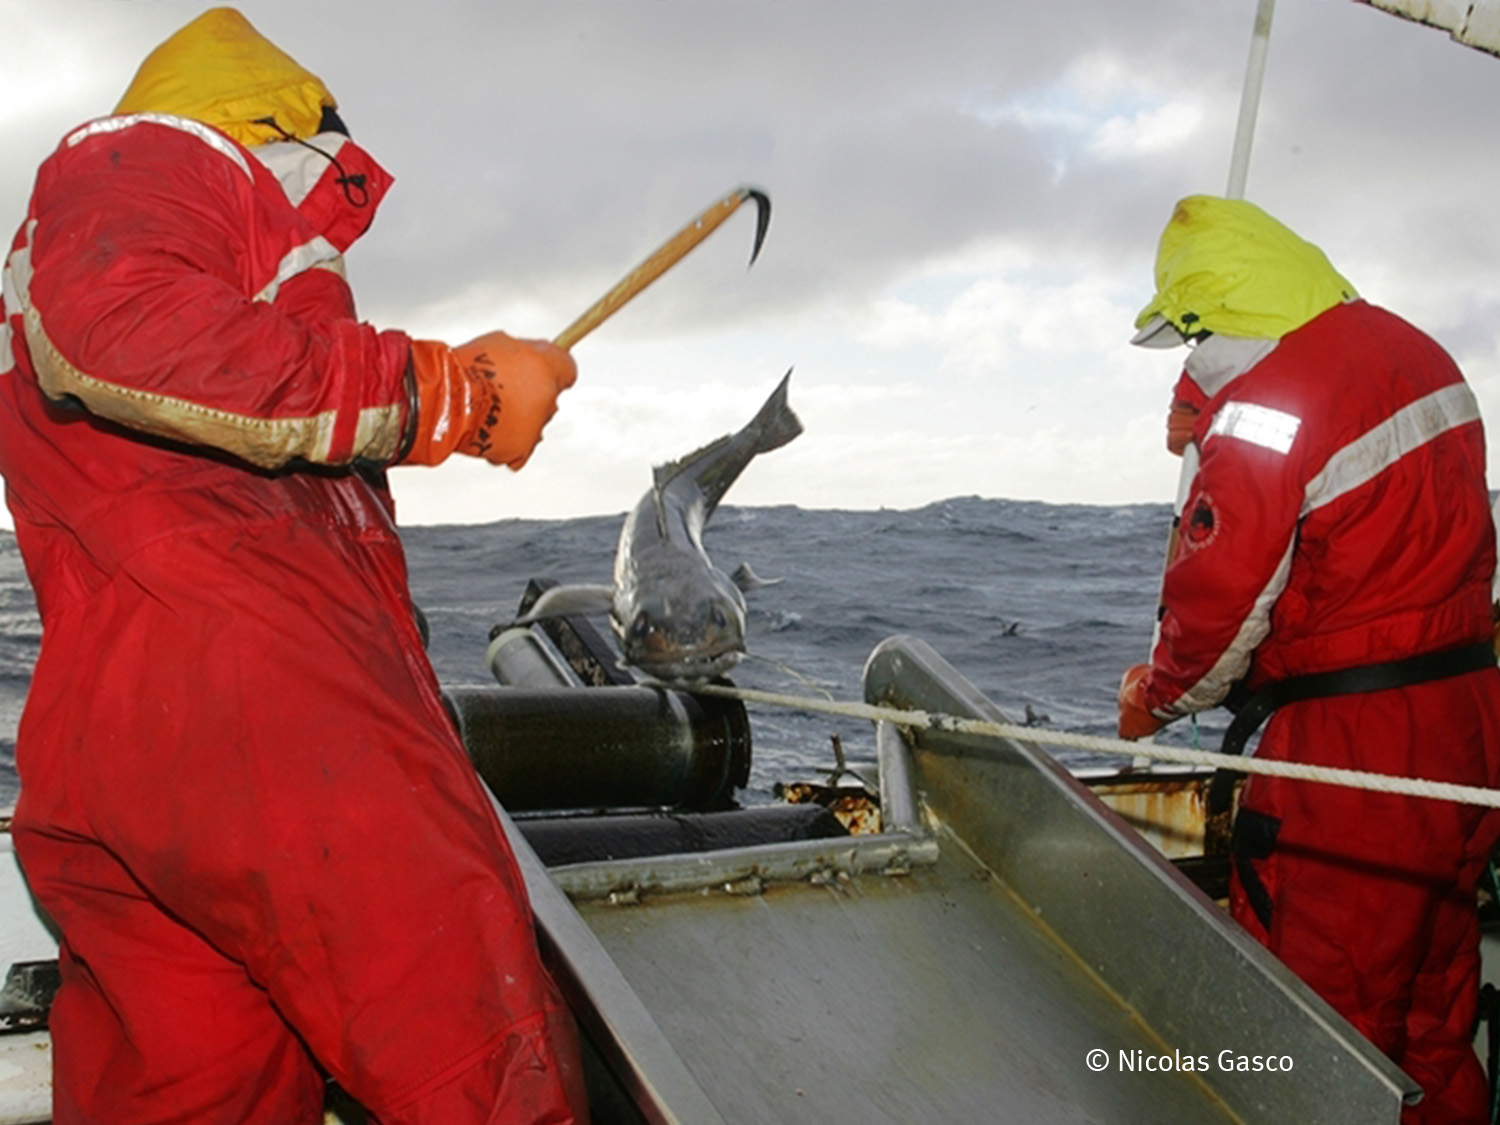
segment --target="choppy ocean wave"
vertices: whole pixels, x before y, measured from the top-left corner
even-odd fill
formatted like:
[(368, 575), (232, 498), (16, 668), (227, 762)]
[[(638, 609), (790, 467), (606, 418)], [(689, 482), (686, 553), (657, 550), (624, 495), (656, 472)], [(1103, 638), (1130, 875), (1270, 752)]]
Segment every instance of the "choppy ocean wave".
[[(823, 511), (789, 507), (720, 509), (704, 537), (711, 555), (727, 571), (744, 560), (763, 578), (782, 580), (750, 595), (749, 645), (754, 657), (734, 671), (737, 684), (780, 692), (859, 700), (862, 665), (873, 647), (891, 634), (913, 634), (927, 641), (1014, 719), (1096, 734), (1112, 734), (1120, 671), (1147, 656), (1169, 513), (1166, 505), (1108, 507), (960, 498), (913, 510)], [(492, 625), (512, 618), (529, 578), (607, 583), (621, 516), (558, 521), (508, 520), (485, 525), (412, 528), (405, 533), (413, 594), (430, 622), (432, 661), (443, 683), (487, 683), (483, 658)], [(833, 767), (831, 736), (836, 734), (853, 762), (873, 757), (873, 735), (866, 723), (751, 707), (755, 761), (747, 802), (766, 800), (775, 781)], [(0, 534), (0, 808), (14, 800), (13, 739), (41, 633), (13, 537)], [(1222, 727), (1207, 722), (1202, 737), (1213, 745)], [(1165, 738), (1186, 741), (1192, 734), (1178, 723)]]

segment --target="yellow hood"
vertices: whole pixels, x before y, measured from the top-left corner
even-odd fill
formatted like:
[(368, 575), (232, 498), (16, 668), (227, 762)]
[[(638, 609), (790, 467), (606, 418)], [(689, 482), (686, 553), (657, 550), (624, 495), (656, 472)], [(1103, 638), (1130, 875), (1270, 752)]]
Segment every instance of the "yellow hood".
[(166, 40), (146, 58), (114, 112), (118, 114), (157, 112), (189, 118), (214, 126), (248, 147), (282, 139), (276, 129), (255, 120), (272, 117), (285, 132), (302, 139), (317, 134), (324, 106), (334, 107), (337, 103), (321, 81), (261, 35), (239, 12), (231, 8), (209, 9)]
[(1358, 297), (1354, 287), (1333, 268), (1324, 253), (1251, 203), (1197, 194), (1180, 200), (1161, 237), (1155, 268), (1156, 294), (1135, 320), (1139, 329), (1159, 314), (1186, 336), (1203, 330), (1248, 338), (1279, 339), (1340, 302)]

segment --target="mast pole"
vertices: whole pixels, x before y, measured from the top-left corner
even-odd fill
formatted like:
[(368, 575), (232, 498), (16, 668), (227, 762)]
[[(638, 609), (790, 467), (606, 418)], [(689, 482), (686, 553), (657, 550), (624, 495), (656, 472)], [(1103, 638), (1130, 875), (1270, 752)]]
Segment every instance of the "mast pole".
[(1258, 4), (1245, 76), (1230, 168), (1227, 192), (1229, 198), (1240, 199), (1244, 197), (1250, 157), (1268, 50), (1275, 0), (1258, 0)]
[[(1275, 0), (1258, 0), (1232, 155), (1227, 192), (1227, 198), (1240, 199), (1244, 197), (1250, 157), (1268, 50)], [(1190, 443), (1184, 451), (1173, 508), (1173, 518), (1164, 567), (1169, 566), (1176, 553), (1182, 515), (1191, 486), (1197, 474), (1199, 459), (1197, 447)], [(1160, 613), (1153, 638), (1153, 651), (1160, 632)]]

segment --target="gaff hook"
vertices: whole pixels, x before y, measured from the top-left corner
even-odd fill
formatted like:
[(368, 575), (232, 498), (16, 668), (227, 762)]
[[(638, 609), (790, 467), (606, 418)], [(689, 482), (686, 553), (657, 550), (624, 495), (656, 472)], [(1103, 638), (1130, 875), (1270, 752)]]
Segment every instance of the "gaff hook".
[(723, 223), (747, 200), (754, 200), (757, 207), (757, 223), (750, 264), (754, 264), (760, 252), (769, 226), (771, 205), (767, 193), (751, 187), (740, 187), (716, 202), (661, 246), (552, 341), (559, 347), (569, 349), (590, 332), (674, 265)]

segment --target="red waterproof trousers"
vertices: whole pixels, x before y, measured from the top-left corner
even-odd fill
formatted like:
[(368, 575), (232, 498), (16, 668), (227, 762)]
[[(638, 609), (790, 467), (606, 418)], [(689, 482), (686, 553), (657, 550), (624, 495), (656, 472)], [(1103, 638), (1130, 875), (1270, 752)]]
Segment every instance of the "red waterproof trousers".
[[(95, 595), (52, 612), (18, 746), (23, 787), (14, 833), (32, 888), (64, 932), (63, 985), (54, 1008), (56, 1122), (98, 1125), (282, 1125), (320, 1121), (324, 1085), (314, 1058), (385, 1123), (571, 1122), (563, 1083), (576, 1073), (566, 1016), (537, 958), (524, 889), (496, 817), (454, 734), (395, 579), (404, 573), (373, 529), (273, 520), (173, 537), (134, 553)], [(105, 660), (48, 659), (50, 653), (99, 653)]]
[[(1485, 1125), (1489, 1121), (1485, 1079), (1473, 1047), (1480, 972), (1475, 886), (1500, 832), (1500, 813), (1468, 805), (1255, 775), (1246, 784), (1235, 829), (1231, 906), (1235, 917), (1372, 1042), (1424, 1088), (1425, 1097), (1402, 1116), (1406, 1125)], [(1256, 756), (1284, 761), (1293, 747), (1300, 762), (1484, 786), (1500, 767), (1500, 711), (1494, 704), (1496, 670), (1394, 690), (1315, 700), (1288, 706), (1272, 718)]]

